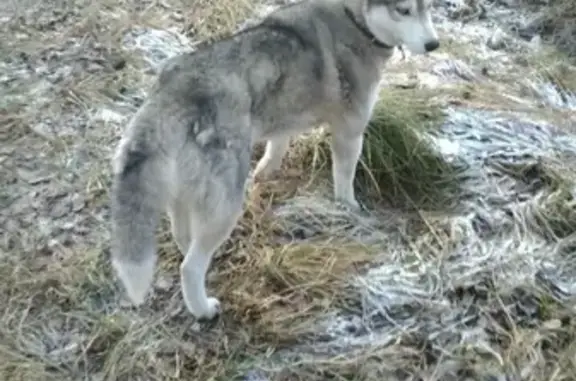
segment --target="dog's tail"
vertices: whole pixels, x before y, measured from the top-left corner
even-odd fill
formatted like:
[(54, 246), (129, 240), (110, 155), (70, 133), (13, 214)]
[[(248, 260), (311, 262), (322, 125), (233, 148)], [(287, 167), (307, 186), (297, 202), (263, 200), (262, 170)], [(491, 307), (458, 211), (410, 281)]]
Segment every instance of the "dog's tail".
[(114, 160), (114, 175), (111, 190), (111, 211), (112, 233), (111, 257), (112, 265), (125, 288), (129, 298), (134, 305), (142, 304), (153, 281), (156, 262), (156, 245), (155, 232), (162, 209), (166, 192), (164, 187), (162, 167), (158, 162), (158, 154), (141, 143), (124, 138), (119, 145)]

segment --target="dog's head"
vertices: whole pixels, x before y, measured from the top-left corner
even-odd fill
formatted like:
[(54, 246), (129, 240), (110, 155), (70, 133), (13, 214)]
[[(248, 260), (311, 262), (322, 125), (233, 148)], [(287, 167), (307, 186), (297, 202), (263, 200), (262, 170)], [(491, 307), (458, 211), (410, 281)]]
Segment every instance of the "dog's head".
[(365, 19), (366, 26), (375, 37), (382, 42), (391, 45), (403, 45), (414, 54), (422, 54), (430, 52), (438, 48), (439, 44), (438, 35), (432, 22), (431, 15), (432, 0), (364, 0), (364, 4), (362, 12)]

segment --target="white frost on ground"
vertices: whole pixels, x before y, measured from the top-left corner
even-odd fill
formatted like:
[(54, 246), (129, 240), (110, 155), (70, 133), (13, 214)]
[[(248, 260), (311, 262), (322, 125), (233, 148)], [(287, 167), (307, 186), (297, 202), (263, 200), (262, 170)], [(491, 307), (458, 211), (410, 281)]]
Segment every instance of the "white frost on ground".
[(562, 109), (567, 109), (576, 111), (576, 95), (574, 92), (564, 89), (559, 88), (557, 84), (551, 83), (541, 78), (534, 80), (526, 80), (527, 86), (533, 90), (535, 94), (541, 98), (543, 103), (547, 106)]
[(191, 47), (192, 43), (187, 37), (179, 33), (175, 30), (163, 30), (141, 27), (143, 28), (134, 29), (125, 34), (123, 42), (126, 49), (133, 51), (137, 51), (141, 53), (146, 61), (150, 66), (153, 72), (157, 72), (165, 61), (169, 58), (182, 53), (193, 51)]
[[(562, 152), (576, 156), (576, 139), (549, 124), (528, 120), (523, 116), (453, 107), (445, 110), (448, 117), (444, 124), (431, 138), (441, 153), (449, 160), (461, 163), (464, 168), (461, 181), (464, 191), (458, 215), (436, 216), (439, 226), (444, 226), (455, 242), (452, 247), (439, 250), (436, 256), (422, 253), (418, 247), (407, 246), (399, 234), (407, 222), (396, 211), (382, 211), (360, 214), (353, 214), (334, 205), (329, 198), (317, 195), (303, 195), (295, 197), (275, 209), (276, 217), (283, 221), (286, 227), (304, 239), (325, 233), (344, 237), (381, 248), (381, 265), (350, 281), (362, 294), (364, 314), (360, 317), (336, 313), (318, 327), (331, 339), (302, 349), (300, 353), (322, 353), (351, 350), (356, 346), (385, 344), (408, 332), (427, 327), (421, 334), (447, 352), (467, 342), (489, 352), (484, 323), (474, 313), (475, 296), (468, 296), (470, 311), (451, 308), (450, 291), (455, 289), (480, 288), (489, 283), (505, 295), (513, 293), (520, 287), (535, 287), (545, 279), (555, 278), (555, 286), (567, 297), (576, 296), (576, 284), (571, 276), (560, 277), (575, 270), (568, 257), (559, 262), (558, 248), (523, 224), (517, 215), (529, 213), (534, 200), (543, 196), (536, 179), (520, 180), (499, 169), (511, 165), (534, 166), (542, 159)], [(464, 26), (448, 19), (445, 14), (437, 17), (440, 31), (474, 47), (479, 60), (489, 60), (492, 70), (496, 71), (510, 64), (510, 57), (505, 51), (488, 48), (499, 19), (506, 19), (507, 23), (520, 22), (526, 15), (503, 8), (495, 10), (496, 21), (475, 22)], [(140, 50), (155, 72), (166, 58), (191, 49), (186, 38), (173, 32), (142, 29), (126, 35), (126, 49)], [(432, 60), (431, 69), (426, 75), (436, 78), (426, 83), (453, 81), (473, 81), (476, 76), (469, 66), (459, 60), (449, 60), (440, 53), (435, 57), (408, 57), (414, 60)], [(540, 79), (533, 79), (530, 86), (551, 107), (576, 110), (576, 96)], [(518, 49), (532, 49), (527, 43), (516, 42)], [(258, 16), (263, 16), (273, 8), (267, 6)], [(459, 330), (448, 330), (452, 326), (458, 326)]]

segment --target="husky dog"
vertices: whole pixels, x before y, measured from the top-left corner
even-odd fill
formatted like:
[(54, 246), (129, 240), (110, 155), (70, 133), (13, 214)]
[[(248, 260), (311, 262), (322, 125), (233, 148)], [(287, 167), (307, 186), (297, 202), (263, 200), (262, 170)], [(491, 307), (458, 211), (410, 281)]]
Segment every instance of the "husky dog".
[(228, 38), (206, 44), (196, 51), (168, 59), (148, 97), (124, 131), (113, 160), (114, 177), (111, 192), (112, 226), (112, 263), (133, 304), (141, 305), (152, 283), (156, 260), (155, 230), (161, 213), (167, 211), (176, 243), (185, 257), (181, 266), (181, 285), (186, 308), (198, 319), (211, 319), (220, 312), (219, 300), (206, 294), (205, 279), (213, 254), (230, 235), (243, 210), (245, 185), (249, 176), (252, 147), (258, 141), (266, 141), (265, 152), (254, 170), (254, 175), (262, 179), (278, 169), (292, 137), (322, 123), (331, 127), (332, 174), (335, 200), (355, 209), (359, 207), (354, 192), (353, 181), (363, 142), (363, 135), (378, 95), (382, 67), (397, 46), (403, 45), (414, 54), (423, 54), (439, 48), (439, 41), (430, 16), (431, 0), (305, 0), (276, 10), (257, 25), (247, 28)]

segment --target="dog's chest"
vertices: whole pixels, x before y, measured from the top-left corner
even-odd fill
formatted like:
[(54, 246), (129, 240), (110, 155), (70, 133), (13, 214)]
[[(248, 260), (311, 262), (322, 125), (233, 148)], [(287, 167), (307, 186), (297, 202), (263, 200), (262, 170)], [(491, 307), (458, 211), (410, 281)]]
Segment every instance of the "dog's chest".
[(373, 83), (368, 92), (367, 101), (365, 106), (366, 108), (367, 117), (369, 118), (372, 114), (375, 106), (379, 99), (380, 91), (381, 87), (380, 86), (380, 81), (375, 81), (377, 82)]

